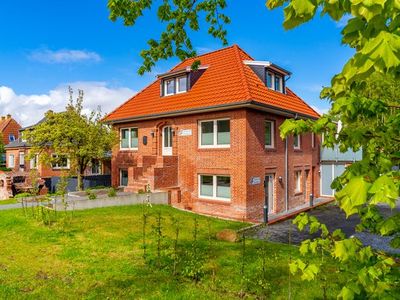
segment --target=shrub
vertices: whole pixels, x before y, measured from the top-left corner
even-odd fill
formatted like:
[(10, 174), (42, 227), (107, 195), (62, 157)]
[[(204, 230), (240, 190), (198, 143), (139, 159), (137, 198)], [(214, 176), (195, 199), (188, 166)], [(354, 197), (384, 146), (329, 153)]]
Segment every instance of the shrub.
[(22, 193), (21, 193), (14, 196), (14, 198), (24, 198), (34, 196), (30, 193), (26, 192)]
[(115, 188), (111, 187), (108, 191), (108, 197), (116, 197), (117, 193)]
[(90, 191), (87, 191), (88, 196), (89, 200), (93, 200), (97, 199), (97, 194), (95, 192), (88, 190)]

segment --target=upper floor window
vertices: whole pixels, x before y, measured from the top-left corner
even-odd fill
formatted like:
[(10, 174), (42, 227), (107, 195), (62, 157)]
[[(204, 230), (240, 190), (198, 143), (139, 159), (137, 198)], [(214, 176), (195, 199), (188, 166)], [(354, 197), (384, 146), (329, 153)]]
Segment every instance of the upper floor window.
[(39, 157), (37, 153), (36, 155), (31, 158), (30, 161), (30, 169), (37, 169), (38, 167)]
[(295, 171), (295, 193), (300, 193), (301, 191), (301, 171)]
[(272, 121), (267, 121), (269, 120), (265, 121), (265, 148), (274, 148), (274, 122)]
[(266, 79), (265, 77), (267, 87), (273, 90), (278, 91), (283, 93), (284, 91), (284, 78), (283, 76), (268, 70), (266, 72)]
[(8, 168), (14, 168), (15, 166), (15, 159), (14, 154), (10, 154), (8, 157)]
[(19, 163), (20, 167), (23, 167), (25, 164), (25, 156), (24, 152), (19, 152)]
[(294, 149), (299, 149), (301, 148), (301, 144), (300, 135), (294, 135), (294, 141), (293, 143)]
[(53, 154), (52, 157), (52, 168), (55, 169), (69, 169), (70, 165), (70, 163), (68, 157), (65, 155), (61, 155)]
[(179, 93), (183, 93), (187, 91), (188, 87), (187, 76), (185, 75), (179, 77), (167, 79), (166, 78), (163, 82), (164, 95), (166, 96), (173, 95)]
[(138, 136), (138, 128), (124, 128), (120, 130), (121, 140), (120, 148), (123, 149), (138, 149), (138, 141), (139, 143)]
[(9, 140), (10, 142), (14, 142), (16, 139), (14, 134), (9, 134)]
[(226, 148), (230, 146), (230, 119), (223, 119), (220, 120), (201, 121), (199, 125), (199, 142), (200, 148)]

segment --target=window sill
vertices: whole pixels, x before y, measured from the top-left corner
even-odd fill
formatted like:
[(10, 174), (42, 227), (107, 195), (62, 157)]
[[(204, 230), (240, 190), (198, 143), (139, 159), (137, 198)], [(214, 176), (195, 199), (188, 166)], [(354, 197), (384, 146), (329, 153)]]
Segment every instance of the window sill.
[(274, 147), (269, 147), (265, 146), (265, 151), (270, 152), (275, 152), (278, 150)]
[(302, 152), (302, 149), (300, 148), (294, 148), (294, 150), (293, 148), (294, 152)]
[(120, 151), (126, 152), (130, 151), (134, 151), (134, 152), (138, 151), (138, 148), (120, 148)]
[(231, 200), (230, 199), (218, 198), (208, 198), (203, 196), (199, 196), (198, 199), (199, 200), (204, 202), (208, 202), (214, 204), (230, 205), (231, 204)]
[(202, 146), (198, 147), (198, 150), (229, 150), (230, 148), (230, 146)]
[(301, 191), (295, 191), (294, 196), (298, 196), (303, 195), (303, 192)]

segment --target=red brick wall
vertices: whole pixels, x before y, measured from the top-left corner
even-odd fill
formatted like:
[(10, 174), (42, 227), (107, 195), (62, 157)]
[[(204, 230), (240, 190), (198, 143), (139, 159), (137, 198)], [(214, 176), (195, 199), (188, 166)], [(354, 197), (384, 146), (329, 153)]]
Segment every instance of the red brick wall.
[[(176, 189), (172, 193), (172, 205), (193, 210), (197, 212), (239, 219), (254, 219), (262, 217), (264, 200), (264, 191), (263, 182), (265, 174), (270, 173), (275, 174), (276, 212), (281, 212), (285, 210), (284, 192), (285, 176), (284, 168), (285, 142), (281, 140), (277, 129), (284, 119), (278, 116), (252, 110), (239, 109), (227, 111), (201, 114), (172, 118), (134, 122), (115, 126), (116, 130), (127, 127), (139, 127), (139, 147), (138, 151), (126, 150), (119, 151), (119, 146), (114, 148), (112, 163), (112, 181), (115, 186), (119, 185), (119, 172), (120, 168), (131, 169), (128, 179), (133, 181), (139, 174), (134, 174), (133, 167), (142, 165), (142, 155), (148, 155), (161, 156), (161, 130), (163, 126), (170, 125), (174, 129), (173, 144), (173, 155), (177, 157), (178, 186), (180, 190), (179, 198)], [(288, 144), (289, 170), (289, 209), (308, 201), (305, 180), (302, 194), (294, 195), (294, 169), (300, 169), (305, 179), (305, 170), (310, 169), (318, 163), (318, 144), (311, 150), (311, 134), (307, 134), (302, 137), (300, 151), (293, 151), (293, 139), (289, 138)], [(231, 139), (230, 149), (198, 149), (198, 122), (202, 120), (217, 119), (230, 117)], [(198, 199), (198, 174), (225, 175), (231, 175), (231, 202), (226, 202), (215, 200)], [(264, 122), (267, 119), (275, 121), (275, 150), (266, 150), (264, 146)], [(261, 177), (261, 184), (253, 186), (249, 185), (251, 177)], [(192, 130), (192, 136), (178, 136), (181, 129)], [(143, 146), (143, 136), (147, 136), (148, 144)], [(318, 186), (314, 180), (315, 193), (318, 194)], [(278, 180), (278, 176), (282, 176), (282, 185)]]
[(10, 143), (9, 139), (9, 135), (12, 134), (14, 135), (15, 139), (18, 139), (19, 135), (19, 129), (22, 127), (13, 119), (11, 119), (10, 123), (7, 125), (1, 133), (3, 139), (3, 143), (6, 145)]

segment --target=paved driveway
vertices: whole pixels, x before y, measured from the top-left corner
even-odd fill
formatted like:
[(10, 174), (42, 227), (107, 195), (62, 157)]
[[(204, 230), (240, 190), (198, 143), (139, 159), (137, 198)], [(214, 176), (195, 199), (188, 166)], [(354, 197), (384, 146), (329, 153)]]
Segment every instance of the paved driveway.
[[(332, 231), (339, 228), (348, 236), (354, 235), (362, 241), (364, 245), (369, 245), (376, 249), (392, 253), (400, 254), (400, 249), (394, 249), (389, 246), (389, 242), (393, 238), (389, 237), (383, 237), (365, 232), (360, 233), (356, 233), (354, 229), (359, 222), (359, 219), (357, 215), (353, 215), (347, 219), (344, 213), (335, 204), (326, 204), (328, 205), (321, 206), (308, 212), (309, 214), (318, 218), (322, 223), (326, 224), (329, 230)], [(259, 239), (267, 239), (272, 242), (289, 243), (289, 234), (291, 231), (291, 244), (299, 244), (304, 240), (313, 237), (318, 237), (318, 234), (310, 235), (305, 231), (300, 232), (295, 225), (292, 224), (293, 219), (289, 219), (284, 221), (272, 224), (267, 227), (261, 226), (248, 232), (249, 237)], [(387, 206), (381, 206), (380, 208), (385, 217), (400, 212), (400, 201), (398, 201), (397, 206), (393, 211)]]

